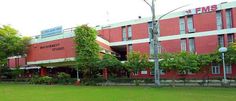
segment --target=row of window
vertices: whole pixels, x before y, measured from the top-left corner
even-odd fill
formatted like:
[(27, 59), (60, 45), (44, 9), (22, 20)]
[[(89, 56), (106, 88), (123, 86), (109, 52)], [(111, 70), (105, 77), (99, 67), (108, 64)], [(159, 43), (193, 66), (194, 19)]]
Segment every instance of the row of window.
[[(188, 39), (189, 43), (188, 41), (189, 49), (189, 51), (194, 53), (195, 51), (195, 39), (194, 38), (190, 38)], [(181, 39), (181, 51), (187, 51), (187, 39), (185, 38), (183, 39)]]
[[(212, 63), (211, 70), (212, 74), (221, 74), (220, 64), (218, 64)], [(225, 69), (225, 73), (228, 74), (232, 74), (232, 65), (228, 64), (226, 64)], [(161, 75), (163, 75), (167, 72), (161, 69), (160, 72)], [(142, 76), (143, 75), (147, 74), (147, 71), (143, 70), (145, 71), (141, 71)], [(154, 75), (154, 69), (149, 73), (152, 75)], [(188, 71), (188, 74), (194, 74), (190, 71)], [(136, 75), (138, 75), (138, 72), (133, 73)], [(187, 74), (185, 73), (180, 73), (179, 71), (179, 74)]]
[[(225, 47), (225, 44), (224, 35), (218, 35), (218, 43), (219, 47)], [(234, 34), (233, 33), (231, 34), (227, 34), (227, 41), (228, 45), (229, 45), (235, 41), (234, 38)]]
[[(189, 48), (189, 52), (193, 52), (194, 53), (196, 49), (195, 48), (195, 39), (193, 38), (189, 38), (188, 41)], [(218, 35), (218, 43), (219, 47), (225, 47), (224, 35)], [(181, 39), (181, 51), (187, 51), (187, 39), (185, 38), (183, 39)], [(227, 41), (228, 45), (229, 45), (234, 42), (234, 34), (233, 33), (231, 34), (227, 34)]]
[[(226, 12), (226, 28), (232, 28), (233, 27), (232, 20), (232, 9), (227, 9)], [(217, 25), (217, 29), (220, 30), (223, 28), (223, 22), (222, 15), (222, 11), (217, 11), (216, 13)]]
[[(212, 74), (220, 74), (221, 72), (220, 68), (220, 64), (217, 64), (213, 63), (212, 66)], [(232, 65), (227, 64), (225, 67), (225, 70), (226, 74), (232, 74)]]
[[(132, 37), (132, 29), (131, 25), (126, 26), (124, 26), (122, 28), (122, 41), (126, 41), (127, 39), (127, 34), (125, 33), (128, 33), (128, 39), (129, 41)], [(126, 28), (126, 27), (127, 27), (127, 31)]]
[[(227, 9), (226, 12), (226, 28), (231, 28), (233, 27), (232, 18), (232, 9)], [(216, 14), (216, 20), (217, 26), (217, 30), (221, 30), (223, 27), (222, 11), (217, 11)], [(187, 16), (187, 24), (188, 32), (191, 33), (195, 32), (196, 31), (194, 27), (193, 20), (193, 15), (189, 16)], [(185, 17), (181, 17), (179, 18), (180, 34), (185, 34), (186, 32), (185, 21)]]
[[(132, 37), (132, 29), (131, 25), (127, 25), (129, 26), (123, 26), (122, 29), (122, 41), (126, 41), (128, 39), (129, 41)], [(232, 18), (232, 9), (227, 9), (226, 12), (226, 28), (231, 28), (233, 27)], [(216, 13), (216, 17), (217, 29), (220, 30), (223, 28), (223, 22), (222, 11), (217, 11)], [(193, 22), (193, 15), (189, 15), (191, 16), (187, 16), (187, 24), (188, 32), (191, 33), (195, 32), (195, 30)], [(185, 18), (186, 17), (181, 17), (179, 18), (180, 34), (184, 34), (186, 33)], [(148, 22), (148, 31), (150, 40), (154, 39), (153, 38), (152, 30), (153, 28), (153, 24), (152, 22)], [(158, 31), (160, 32), (159, 28)], [(128, 32), (128, 36), (127, 34)]]
[[(195, 48), (195, 39), (193, 38), (189, 38), (188, 40), (189, 52), (195, 53), (196, 49)], [(185, 38), (180, 40), (181, 44), (180, 42), (181, 47), (181, 51), (187, 51), (187, 39)], [(219, 35), (218, 38), (218, 43), (220, 47), (224, 47), (225, 46), (224, 41), (224, 35)], [(228, 46), (229, 44), (234, 42), (234, 34), (227, 34), (227, 40)], [(154, 54), (154, 43), (152, 40), (149, 44), (150, 50), (150, 54)], [(158, 49), (158, 53), (161, 53), (162, 52), (162, 48), (160, 44), (162, 42), (159, 42)], [(128, 47), (128, 52), (134, 51), (133, 50), (132, 44), (129, 44)]]

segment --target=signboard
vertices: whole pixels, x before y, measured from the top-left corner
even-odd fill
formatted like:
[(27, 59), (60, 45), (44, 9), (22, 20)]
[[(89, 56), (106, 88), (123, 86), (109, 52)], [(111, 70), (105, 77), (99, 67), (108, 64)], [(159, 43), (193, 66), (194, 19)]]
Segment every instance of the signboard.
[(57, 44), (52, 44), (48, 45), (40, 46), (40, 49), (44, 49), (51, 48), (53, 52), (54, 51), (64, 50), (64, 47), (59, 44), (61, 43), (55, 43)]
[(191, 15), (205, 13), (212, 12), (217, 10), (218, 8), (218, 6), (216, 5), (210, 5), (212, 6), (201, 7), (193, 9), (192, 9), (185, 11), (186, 15)]
[(41, 31), (41, 37), (43, 38), (53, 36), (60, 34), (62, 34), (62, 26), (57, 26), (59, 27), (56, 27), (44, 30)]

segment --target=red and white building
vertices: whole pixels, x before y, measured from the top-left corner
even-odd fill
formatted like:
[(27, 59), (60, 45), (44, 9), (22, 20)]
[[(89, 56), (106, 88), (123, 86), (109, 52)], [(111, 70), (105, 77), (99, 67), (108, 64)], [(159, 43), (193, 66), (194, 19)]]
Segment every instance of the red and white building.
[[(216, 5), (212, 5), (179, 12), (172, 13), (168, 15), (161, 19), (159, 29), (160, 33), (159, 42), (160, 40), (159, 52), (179, 52), (184, 51), (193, 52), (197, 54), (207, 54), (216, 51), (219, 47), (226, 46), (235, 41), (236, 25), (236, 2), (229, 2)], [(109, 53), (118, 54), (121, 60), (125, 60), (128, 52), (132, 51), (136, 51), (147, 54), (153, 54), (153, 44), (151, 32), (152, 26), (151, 18), (139, 18), (133, 20), (101, 26), (96, 27), (99, 33), (97, 37), (97, 41), (102, 49), (101, 53)], [(57, 67), (68, 67), (74, 65), (75, 55), (75, 45), (73, 41), (74, 32), (73, 34), (73, 29), (66, 29), (60, 34), (48, 37), (41, 37), (40, 35), (32, 40), (30, 46), (29, 51), (26, 58), (17, 57), (13, 57), (9, 58), (9, 67), (13, 68), (17, 66), (21, 66), (26, 69), (29, 68), (39, 68), (41, 75), (46, 75), (47, 69)], [(221, 65), (213, 63), (208, 66), (207, 72), (202, 73), (196, 73), (190, 74), (186, 77), (192, 78), (213, 77), (218, 77), (223, 76), (223, 69)], [(236, 64), (227, 64), (226, 68), (227, 76), (230, 77), (236, 77)], [(144, 77), (153, 78), (152, 71), (148, 70), (146, 71), (141, 71), (132, 76), (135, 77)], [(174, 72), (162, 72), (161, 78), (171, 78)], [(157, 16), (157, 20), (158, 18), (161, 16)], [(177, 76), (181, 78), (181, 75)]]

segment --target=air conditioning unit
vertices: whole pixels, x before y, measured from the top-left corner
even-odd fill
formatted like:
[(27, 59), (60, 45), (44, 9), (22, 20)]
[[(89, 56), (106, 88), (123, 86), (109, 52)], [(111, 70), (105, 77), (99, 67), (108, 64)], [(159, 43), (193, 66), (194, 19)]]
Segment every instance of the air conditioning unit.
[(189, 29), (189, 33), (193, 33), (196, 32), (196, 29), (192, 28), (194, 29)]

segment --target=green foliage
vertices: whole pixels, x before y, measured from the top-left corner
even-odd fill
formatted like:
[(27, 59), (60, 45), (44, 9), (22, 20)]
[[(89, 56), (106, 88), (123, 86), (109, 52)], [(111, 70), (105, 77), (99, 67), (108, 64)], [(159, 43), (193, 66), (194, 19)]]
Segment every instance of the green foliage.
[(95, 29), (91, 28), (86, 25), (83, 25), (78, 27), (75, 30), (75, 40), (77, 47), (76, 45), (76, 49), (77, 61), (78, 67), (83, 68), (92, 67), (93, 64), (90, 63), (98, 60), (99, 49), (99, 45), (96, 43), (96, 39), (97, 31)]
[(53, 83), (54, 81), (52, 77), (46, 76), (43, 77), (35, 76), (31, 78), (30, 83), (33, 84), (45, 84), (49, 85)]
[(197, 55), (197, 60), (198, 58), (197, 62), (198, 60), (198, 65), (199, 67), (203, 67), (209, 65), (211, 62), (212, 64), (212, 61), (216, 60), (215, 57), (214, 57), (210, 54), (211, 55), (205, 54), (201, 54), (203, 55)]
[(96, 42), (97, 31), (96, 30), (92, 28), (87, 26), (88, 25), (83, 25), (81, 26), (76, 27), (75, 31), (75, 35), (74, 39), (76, 44), (76, 56), (77, 68), (84, 70), (86, 72), (88, 72), (84, 74), (89, 74), (91, 77), (92, 70), (97, 69), (98, 67), (97, 62), (98, 64), (99, 57), (99, 53), (100, 49), (98, 44)]
[(191, 53), (186, 52), (182, 52), (180, 53), (164, 53), (159, 55), (159, 56), (162, 60), (160, 62), (160, 67), (165, 70), (172, 70), (187, 74), (188, 71), (194, 72), (198, 72), (201, 68), (202, 67), (210, 64), (213, 60), (213, 58), (209, 55), (199, 55)]
[(178, 54), (177, 53), (178, 61), (179, 63), (178, 68), (181, 73), (183, 73), (187, 74), (188, 72), (189, 71), (194, 72), (198, 72), (200, 69), (198, 58), (199, 57), (195, 54), (186, 52), (182, 52)]
[(127, 59), (128, 57), (126, 64), (125, 62), (125, 66), (131, 70), (136, 71), (142, 70), (147, 68), (151, 68), (155, 65), (153, 63), (149, 61), (149, 59), (148, 55), (139, 53), (140, 52), (132, 52), (128, 54)]
[(226, 53), (225, 54), (225, 62), (230, 64), (235, 63), (236, 63), (236, 43), (231, 43), (233, 44), (230, 44), (228, 48), (226, 49), (228, 49)]
[[(231, 43), (227, 48), (227, 52), (225, 54), (225, 61), (227, 64), (231, 64), (236, 63), (236, 43)], [(215, 53), (211, 54), (211, 56), (213, 60), (213, 62), (218, 63), (222, 63), (222, 52), (221, 54), (218, 50), (218, 48)]]
[(28, 37), (20, 37), (18, 34), (17, 30), (16, 30), (13, 28), (9, 26), (2, 26), (4, 27), (0, 27), (0, 50), (1, 48), (0, 55), (0, 68), (6, 66), (7, 61), (7, 57), (12, 56), (19, 55), (23, 55), (25, 54), (27, 50), (27, 46), (29, 45), (29, 41), (32, 39)]
[(69, 84), (70, 82), (70, 78), (71, 78), (70, 74), (64, 73), (65, 72), (60, 72), (59, 74), (58, 72), (57, 79), (59, 80), (57, 80), (59, 84)]
[(102, 56), (104, 57), (100, 60), (99, 65), (100, 69), (108, 68), (109, 69), (118, 69), (122, 67), (122, 65), (120, 61), (114, 56), (110, 54), (106, 54)]
[(158, 63), (160, 63), (160, 68), (164, 69), (165, 70), (175, 70), (175, 71), (179, 69), (179, 67), (178, 69), (179, 65), (178, 61), (179, 63), (179, 59), (177, 55), (178, 54), (170, 53), (161, 53), (163, 54), (159, 54), (159, 58), (162, 60)]
[[(183, 52), (179, 53), (164, 53), (159, 55), (159, 56), (162, 60), (160, 62), (160, 67), (163, 69), (168, 71), (169, 70), (181, 73), (182, 74), (186, 75), (190, 72), (196, 73), (196, 72), (200, 71), (201, 68), (207, 65), (212, 62), (213, 58), (212, 59), (210, 55), (199, 55), (191, 53), (186, 52)], [(173, 79), (173, 85), (171, 86), (175, 86), (175, 81), (176, 75), (173, 75), (172, 81)], [(183, 79), (185, 79), (184, 77)]]
[(11, 73), (10, 75), (14, 78), (15, 78), (15, 79), (19, 77), (20, 74), (23, 74), (24, 71), (18, 68), (14, 69), (16, 70), (11, 70), (10, 74)]

